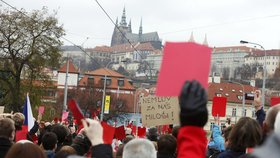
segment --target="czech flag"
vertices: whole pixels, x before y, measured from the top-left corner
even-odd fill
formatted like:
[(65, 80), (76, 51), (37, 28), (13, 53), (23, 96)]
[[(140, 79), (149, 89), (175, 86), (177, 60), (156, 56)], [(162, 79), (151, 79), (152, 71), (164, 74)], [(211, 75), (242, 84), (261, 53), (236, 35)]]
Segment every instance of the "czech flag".
[(24, 126), (25, 124), (28, 128), (28, 131), (30, 131), (34, 125), (34, 120), (31, 106), (28, 94), (27, 95), (25, 101), (23, 112), (23, 113), (25, 117)]

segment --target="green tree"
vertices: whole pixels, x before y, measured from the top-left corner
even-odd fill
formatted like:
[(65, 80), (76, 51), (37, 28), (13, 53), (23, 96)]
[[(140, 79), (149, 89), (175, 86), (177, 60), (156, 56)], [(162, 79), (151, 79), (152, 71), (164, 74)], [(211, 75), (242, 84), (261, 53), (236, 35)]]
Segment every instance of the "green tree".
[(0, 75), (0, 84), (2, 85), (5, 96), (5, 105), (9, 110), (20, 111), (23, 105), (24, 95), (27, 91), (32, 95), (33, 80), (47, 80), (48, 78), (46, 74), (42, 73), (43, 68), (47, 67), (52, 68), (58, 67), (60, 55), (58, 51), (63, 42), (59, 39), (64, 35), (64, 31), (61, 25), (60, 26), (54, 12), (53, 16), (49, 14), (47, 8), (44, 8), (40, 11), (27, 12), (22, 9), (19, 13), (18, 11), (4, 10), (0, 10), (0, 53), (1, 65), (0, 69), (10, 74), (8, 76), (4, 74)]

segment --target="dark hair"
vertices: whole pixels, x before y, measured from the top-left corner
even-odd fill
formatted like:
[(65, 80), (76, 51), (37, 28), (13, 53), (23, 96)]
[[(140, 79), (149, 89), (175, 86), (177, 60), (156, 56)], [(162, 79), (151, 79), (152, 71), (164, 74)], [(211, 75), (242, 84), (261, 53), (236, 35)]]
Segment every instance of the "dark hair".
[(58, 142), (59, 143), (63, 143), (65, 141), (66, 137), (68, 134), (67, 130), (64, 126), (56, 124), (56, 125), (53, 126), (51, 131), (56, 134)]
[(180, 126), (177, 126), (173, 127), (172, 131), (172, 135), (177, 139), (177, 136), (179, 132)]
[(223, 130), (223, 134), (225, 141), (228, 141), (230, 132), (232, 130), (232, 126), (230, 126), (228, 127)]
[(26, 142), (28, 143), (17, 143), (12, 146), (9, 150), (5, 158), (37, 158), (46, 158), (46, 156), (42, 150), (42, 149), (39, 148), (39, 146), (32, 143)]
[(42, 144), (44, 149), (47, 150), (51, 150), (55, 149), (57, 142), (57, 137), (55, 133), (51, 132), (47, 132), (43, 135), (42, 140)]
[(8, 118), (3, 118), (5, 119), (0, 119), (0, 136), (4, 137), (9, 138), (12, 136), (12, 132), (16, 131), (15, 130), (15, 128), (14, 121), (12, 119)]
[(153, 127), (154, 128), (150, 128), (148, 131), (148, 135), (147, 138), (151, 141), (157, 141), (158, 139), (158, 133), (157, 128)]
[(158, 142), (157, 140), (158, 152), (160, 154), (166, 154), (170, 155), (175, 154), (177, 146), (176, 139), (174, 136), (167, 134), (160, 136)]
[(117, 158), (121, 158), (123, 154), (124, 146), (126, 144), (121, 144), (118, 148), (117, 153), (116, 151), (116, 156)]
[(228, 146), (231, 150), (236, 151), (245, 151), (247, 147), (254, 147), (260, 143), (262, 138), (262, 130), (258, 122), (255, 120), (251, 118), (247, 117), (243, 117), (238, 120), (238, 121), (234, 126), (231, 131), (229, 135), (229, 142)]

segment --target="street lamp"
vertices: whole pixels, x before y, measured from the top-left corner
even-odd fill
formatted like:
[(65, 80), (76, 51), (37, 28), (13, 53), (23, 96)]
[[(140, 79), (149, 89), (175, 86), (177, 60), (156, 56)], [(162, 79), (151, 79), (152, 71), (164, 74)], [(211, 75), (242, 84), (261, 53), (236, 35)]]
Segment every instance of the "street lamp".
[(240, 85), (242, 88), (242, 93), (243, 91), (242, 96), (242, 116), (244, 116), (245, 112), (245, 90), (244, 92), (245, 88), (244, 90), (244, 85), (240, 83), (232, 81), (227, 82), (230, 83), (232, 83)]
[[(104, 111), (105, 98), (106, 92), (105, 94), (106, 88), (107, 78), (107, 74), (105, 74), (104, 79), (103, 91), (102, 102), (101, 113), (100, 117), (100, 121), (103, 121)], [(107, 72), (107, 67), (114, 61), (111, 61), (106, 65), (105, 69)]]
[(263, 79), (262, 92), (262, 105), (264, 108), (265, 102), (265, 86), (267, 73), (266, 68), (266, 57), (267, 59), (266, 55), (266, 51), (265, 48), (261, 45), (257, 43), (250, 42), (241, 40), (240, 43), (243, 44), (250, 44), (259, 46), (260, 48), (264, 50), (265, 55), (264, 56), (264, 62), (263, 69), (264, 67), (263, 71), (264, 71), (263, 75)]

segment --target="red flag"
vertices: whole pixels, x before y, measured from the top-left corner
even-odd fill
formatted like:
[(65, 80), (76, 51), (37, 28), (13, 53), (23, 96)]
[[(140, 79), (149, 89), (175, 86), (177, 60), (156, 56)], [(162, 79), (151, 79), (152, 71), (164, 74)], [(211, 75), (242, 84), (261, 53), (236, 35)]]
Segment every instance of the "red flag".
[(105, 122), (101, 122), (101, 124), (103, 128), (103, 138), (104, 144), (112, 144), (112, 141), (114, 137), (115, 132), (115, 128), (109, 125)]
[(146, 136), (146, 128), (144, 127), (138, 127), (138, 137), (143, 138)]
[(26, 140), (27, 138), (28, 130), (28, 126), (27, 125), (23, 125), (21, 130), (17, 130), (16, 133), (16, 142), (22, 140)]
[(126, 137), (125, 130), (124, 126), (119, 126), (121, 127), (117, 127), (115, 130), (115, 138), (119, 140), (121, 140), (125, 138)]
[(84, 119), (84, 117), (81, 111), (79, 106), (77, 105), (79, 104), (76, 104), (75, 100), (71, 99), (68, 104), (68, 106), (72, 113), (75, 119), (77, 119), (78, 122), (76, 123), (81, 124), (81, 119)]
[(225, 97), (214, 97), (213, 99), (212, 112), (212, 116), (226, 117), (225, 116), (226, 112), (226, 108), (227, 98)]
[(280, 97), (271, 97), (271, 107), (275, 105), (280, 103)]

